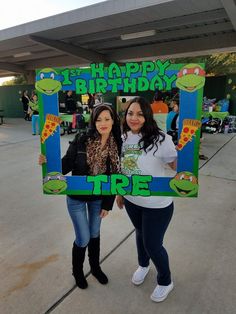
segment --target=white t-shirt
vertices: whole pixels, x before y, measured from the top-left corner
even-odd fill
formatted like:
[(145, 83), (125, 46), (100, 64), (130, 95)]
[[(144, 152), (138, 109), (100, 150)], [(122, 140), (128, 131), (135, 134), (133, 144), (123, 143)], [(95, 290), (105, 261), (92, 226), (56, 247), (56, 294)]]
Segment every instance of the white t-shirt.
[[(176, 159), (177, 153), (173, 142), (171, 136), (165, 134), (165, 139), (162, 143), (158, 143), (158, 149), (155, 153), (156, 147), (155, 145), (151, 150), (146, 152), (140, 149), (138, 143), (141, 137), (141, 134), (134, 134), (130, 131), (126, 140), (123, 137), (122, 154), (121, 163), (122, 169), (122, 173), (128, 176), (135, 174), (140, 175), (151, 175), (154, 177), (165, 177), (165, 164), (172, 162)], [(163, 196), (150, 196), (146, 197), (140, 196), (125, 195), (124, 197), (131, 202), (137, 205), (148, 208), (162, 208), (166, 207), (172, 203), (172, 198)]]

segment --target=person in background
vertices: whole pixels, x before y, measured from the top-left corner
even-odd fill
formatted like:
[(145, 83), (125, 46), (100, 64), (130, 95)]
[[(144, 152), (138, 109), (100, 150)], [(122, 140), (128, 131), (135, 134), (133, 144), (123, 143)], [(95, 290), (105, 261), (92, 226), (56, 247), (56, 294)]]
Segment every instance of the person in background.
[(72, 114), (75, 113), (77, 108), (76, 107), (76, 101), (75, 101), (73, 96), (73, 92), (74, 91), (70, 90), (68, 91), (67, 92), (65, 98), (65, 105), (66, 111), (68, 114)]
[(154, 96), (151, 106), (153, 113), (154, 118), (156, 122), (160, 129), (162, 129), (165, 133), (166, 131), (166, 123), (167, 115), (169, 111), (168, 106), (164, 101), (164, 97), (162, 92), (161, 91), (157, 91)]
[[(119, 208), (125, 207), (129, 217), (135, 228), (138, 259), (139, 266), (132, 276), (132, 284), (137, 285), (142, 284), (150, 268), (149, 264), (151, 259), (155, 266), (157, 271), (157, 285), (152, 294), (151, 299), (156, 302), (163, 301), (174, 287), (171, 277), (168, 254), (163, 245), (164, 236), (173, 214), (174, 207), (172, 198), (164, 196), (150, 196), (148, 197), (128, 195), (124, 196), (117, 196), (117, 204)], [(169, 165), (175, 171), (176, 165), (177, 152), (170, 136), (164, 133), (157, 125), (153, 117), (152, 109), (147, 100), (141, 97), (136, 97), (130, 103), (125, 113), (125, 120), (123, 126), (124, 136), (123, 134), (122, 157), (121, 161), (122, 169), (122, 173), (129, 176), (136, 175), (150, 175), (156, 177), (165, 177), (165, 164)]]
[(22, 100), (24, 115), (24, 119), (27, 121), (31, 121), (30, 116), (28, 112), (29, 106), (29, 102), (30, 100), (28, 95), (28, 91), (26, 90), (25, 89), (22, 93), (21, 102)]
[[(176, 100), (171, 100), (169, 108), (171, 109), (168, 114), (167, 116), (166, 125), (167, 132), (173, 130), (172, 127), (174, 127), (174, 130), (178, 129), (178, 127), (176, 127), (176, 121), (178, 117), (179, 111), (179, 102), (176, 98)], [(174, 117), (177, 117), (174, 119), (176, 119), (174, 123), (172, 124)]]
[(173, 111), (175, 114), (174, 118), (171, 123), (171, 129), (174, 130), (178, 130), (179, 128), (179, 102), (177, 100), (173, 100), (175, 101), (172, 101), (173, 105)]
[(202, 149), (202, 143), (204, 138), (203, 137), (203, 130), (201, 125), (200, 134), (200, 138), (199, 153), (199, 159), (202, 160), (208, 160), (208, 157), (207, 156), (203, 154)]
[(95, 95), (97, 94), (94, 94), (88, 93), (89, 99), (88, 100), (88, 104), (89, 112), (91, 113), (95, 104)]
[[(37, 94), (34, 93), (33, 98), (32, 96), (32, 101), (29, 102), (29, 106), (31, 110), (32, 128), (32, 135), (40, 134), (39, 128), (40, 130), (39, 121), (39, 113), (38, 102), (38, 98)], [(38, 132), (37, 130), (38, 128)]]
[[(70, 90), (66, 92), (65, 101), (65, 110), (67, 114), (72, 114), (76, 113), (77, 109), (76, 106), (76, 102), (73, 96), (73, 92), (74, 91)], [(64, 122), (67, 127), (67, 131), (69, 133), (67, 134), (72, 133), (72, 122)]]
[(30, 99), (33, 99), (34, 95), (37, 94), (36, 90), (32, 90), (31, 92), (31, 96)]
[[(108, 175), (120, 172), (120, 156), (122, 140), (121, 139), (120, 122), (115, 110), (105, 104), (102, 104), (94, 109), (91, 116), (89, 133), (83, 135), (77, 134), (71, 143), (65, 155), (62, 159), (62, 172), (64, 175), (70, 172), (75, 176), (104, 174)], [(100, 250), (100, 227), (102, 218), (106, 217), (113, 206), (115, 196), (111, 195), (106, 196), (98, 195), (69, 195), (67, 198), (67, 208), (73, 224), (75, 233), (75, 240), (73, 244), (72, 255), (72, 265), (73, 273), (77, 286), (82, 289), (87, 288), (88, 284), (83, 271), (83, 267), (86, 249), (88, 248), (89, 261), (92, 275), (102, 284), (108, 284), (108, 277), (103, 273), (99, 264)], [(45, 156), (40, 155), (39, 160), (40, 165), (46, 162)]]
[(178, 142), (178, 138), (179, 120), (179, 101), (177, 100), (173, 100), (171, 103), (172, 107), (172, 111), (169, 112), (167, 116), (167, 134), (169, 134), (172, 138), (173, 141), (176, 146)]

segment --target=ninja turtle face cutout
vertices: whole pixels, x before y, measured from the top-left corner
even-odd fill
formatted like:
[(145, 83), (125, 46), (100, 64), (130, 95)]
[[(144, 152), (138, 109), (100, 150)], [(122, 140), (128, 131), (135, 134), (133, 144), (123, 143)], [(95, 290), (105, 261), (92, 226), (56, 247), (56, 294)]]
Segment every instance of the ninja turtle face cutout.
[(62, 87), (62, 85), (59, 79), (60, 77), (54, 69), (48, 68), (43, 68), (39, 73), (37, 79), (38, 77), (38, 79), (35, 85), (35, 88), (40, 92), (50, 96), (58, 92)]
[(176, 86), (180, 89), (189, 92), (194, 92), (199, 89), (203, 87), (205, 83), (205, 72), (201, 66), (196, 64), (190, 64), (186, 65), (179, 71), (177, 75)]
[(197, 194), (198, 190), (198, 182), (196, 177), (190, 172), (179, 172), (181, 173), (177, 173), (175, 177), (170, 181), (170, 185), (171, 189), (175, 191), (179, 196), (185, 196), (183, 197), (190, 196)]
[(43, 189), (46, 193), (53, 194), (58, 194), (66, 190), (67, 188), (67, 184), (66, 179), (61, 173), (57, 172), (49, 172), (45, 178), (44, 176), (43, 183)]

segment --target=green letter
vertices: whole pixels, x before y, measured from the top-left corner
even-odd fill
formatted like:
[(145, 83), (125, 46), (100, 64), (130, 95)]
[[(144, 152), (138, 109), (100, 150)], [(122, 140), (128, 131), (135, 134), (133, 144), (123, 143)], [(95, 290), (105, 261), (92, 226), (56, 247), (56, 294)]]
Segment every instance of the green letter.
[[(108, 78), (110, 78), (117, 77), (117, 78), (121, 77), (121, 72), (120, 67), (115, 63), (113, 63), (109, 65), (108, 70)], [(114, 75), (115, 73), (115, 77)]]
[(137, 63), (129, 62), (131, 63), (126, 63), (126, 77), (130, 77), (131, 73), (135, 73), (138, 72), (139, 68), (139, 64)]
[(104, 76), (104, 64), (102, 63), (97, 64), (93, 63), (90, 65), (91, 69), (91, 74), (92, 78), (96, 78), (97, 76), (98, 73), (98, 77), (103, 78)]
[(142, 68), (143, 68), (142, 72), (142, 76), (146, 76), (147, 74), (147, 72), (151, 72), (155, 70), (155, 64), (151, 61), (145, 61), (143, 62), (142, 63)]
[(112, 87), (111, 93), (112, 91), (112, 93), (116, 93), (118, 90), (118, 85), (121, 85), (122, 83), (122, 79), (120, 78), (116, 78), (118, 79), (108, 79), (108, 85), (111, 85)]
[(161, 90), (163, 90), (164, 89), (162, 79), (157, 75), (158, 76), (154, 76), (151, 81), (150, 84), (150, 90), (155, 91), (156, 89)]
[(131, 195), (136, 196), (140, 195), (143, 196), (150, 196), (151, 194), (149, 189), (148, 182), (151, 182), (152, 180), (152, 176), (150, 175), (133, 175), (132, 178), (132, 190)]
[(157, 59), (156, 64), (159, 69), (159, 72), (157, 73), (161, 76), (163, 76), (165, 73), (166, 68), (170, 65), (170, 61), (168, 60), (163, 63), (159, 60), (158, 61)]
[(123, 91), (124, 93), (131, 92), (131, 93), (134, 92), (132, 93), (136, 92), (136, 79), (134, 79), (124, 78), (123, 83), (124, 84)]
[(95, 92), (95, 86), (96, 80), (94, 79), (90, 79), (88, 82), (88, 87), (89, 85), (88, 90), (88, 92), (92, 94), (96, 93)]
[(99, 175), (95, 176), (87, 176), (87, 182), (90, 183), (94, 183), (93, 194), (96, 195), (101, 195), (102, 191), (102, 182), (107, 183), (108, 181), (108, 176), (106, 175)]
[(62, 85), (71, 85), (72, 83), (72, 81), (68, 78), (70, 78), (70, 74), (69, 76), (70, 72), (69, 69), (66, 69), (60, 73), (63, 75), (64, 79), (62, 83)]
[(77, 79), (76, 82), (76, 94), (87, 94), (86, 80), (82, 79)]
[(96, 93), (101, 93), (105, 94), (106, 92), (107, 83), (105, 79), (101, 78), (97, 78), (99, 79), (96, 79)]
[[(124, 175), (120, 174), (113, 174), (109, 177), (111, 177), (111, 194), (126, 195), (127, 192), (122, 188), (129, 186), (129, 178)], [(118, 181), (120, 182), (117, 182)]]
[(166, 75), (163, 76), (163, 80), (167, 83), (166, 84), (165, 90), (171, 90), (172, 88), (172, 83), (176, 80), (177, 76), (175, 74), (173, 75), (170, 77), (169, 77)]
[(138, 85), (137, 87), (138, 91), (147, 91), (149, 88), (149, 82), (147, 78), (145, 77), (138, 77), (137, 82), (138, 80)]

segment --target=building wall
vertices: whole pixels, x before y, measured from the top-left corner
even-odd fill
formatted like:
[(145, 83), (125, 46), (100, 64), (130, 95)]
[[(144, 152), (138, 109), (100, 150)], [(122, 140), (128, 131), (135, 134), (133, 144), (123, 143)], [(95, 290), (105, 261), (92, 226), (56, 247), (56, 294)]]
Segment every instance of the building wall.
[(32, 90), (34, 90), (34, 85), (16, 85), (14, 86), (0, 86), (0, 109), (4, 110), (4, 116), (7, 117), (14, 117), (14, 118), (18, 117), (22, 117), (24, 116), (23, 111), (23, 106), (21, 100), (22, 91), (24, 90), (28, 90), (29, 97), (31, 94)]

